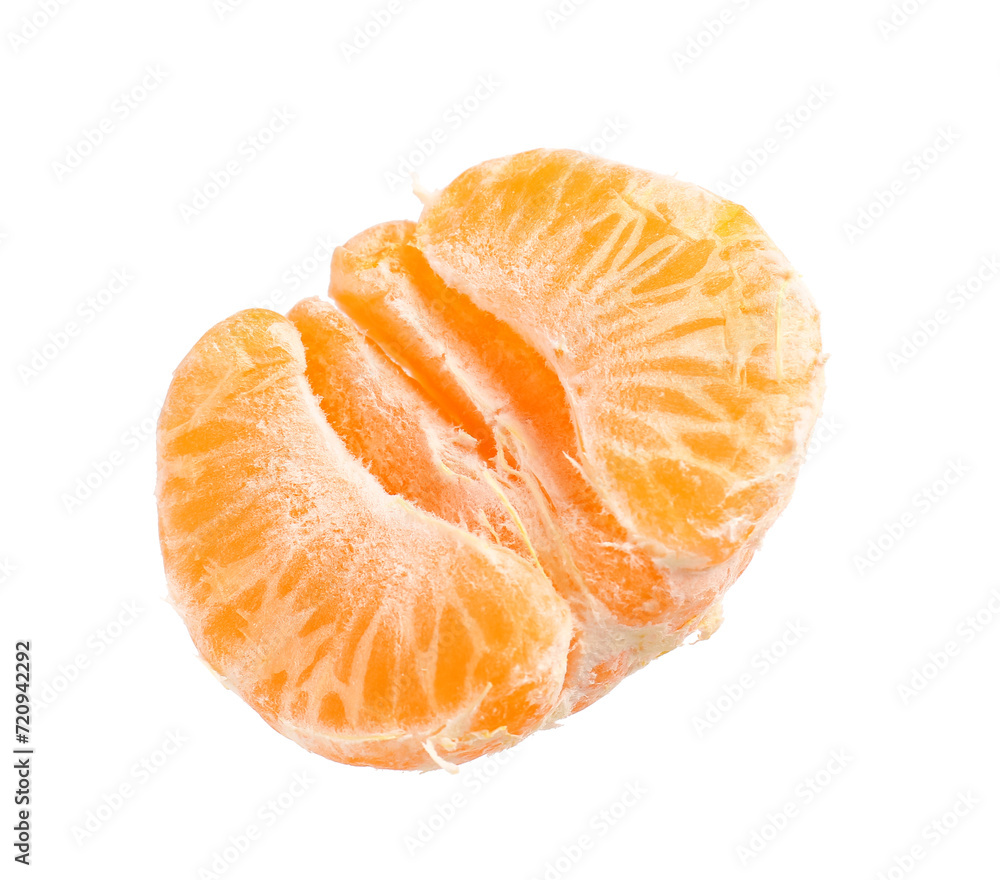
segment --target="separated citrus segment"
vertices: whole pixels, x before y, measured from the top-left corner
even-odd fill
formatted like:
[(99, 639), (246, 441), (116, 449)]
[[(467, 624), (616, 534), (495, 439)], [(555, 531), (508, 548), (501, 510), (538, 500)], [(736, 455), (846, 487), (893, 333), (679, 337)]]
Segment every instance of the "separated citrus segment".
[(788, 500), (802, 444), (815, 418), (822, 386), (818, 316), (810, 298), (788, 262), (744, 209), (690, 184), (569, 151), (536, 151), (488, 162), (467, 171), (441, 193), (424, 212), (417, 233), (417, 244), (441, 281), (508, 326), (543, 356), (562, 381), (580, 438), (580, 467), (631, 536), (670, 567), (697, 568), (720, 564), (766, 528)]
[(428, 750), (482, 752), (535, 729), (551, 710), (562, 687), (571, 628), (568, 610), (540, 569), (507, 550), (423, 512), (399, 496), (390, 495), (351, 453), (323, 415), (305, 378), (305, 352), (294, 325), (275, 313), (255, 309), (230, 318), (204, 336), (177, 370), (159, 425), (159, 497), (161, 538), (172, 596), (205, 659), (274, 727), (328, 757), (392, 767), (433, 767)]

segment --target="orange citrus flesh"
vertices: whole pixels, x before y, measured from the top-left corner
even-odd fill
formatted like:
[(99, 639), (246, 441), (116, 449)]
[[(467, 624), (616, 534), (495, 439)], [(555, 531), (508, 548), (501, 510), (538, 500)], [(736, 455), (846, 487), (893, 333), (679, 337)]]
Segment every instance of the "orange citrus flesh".
[(720, 622), (719, 599), (748, 563), (764, 532), (786, 503), (823, 393), (818, 315), (797, 275), (745, 210), (689, 184), (568, 151), (535, 151), (473, 167), (431, 200), (419, 222), (388, 222), (360, 234), (334, 253), (329, 301), (304, 300), (285, 317), (262, 310), (242, 311), (200, 339), (176, 373), (158, 428), (160, 533), (172, 597), (205, 659), (271, 726), (312, 750), (341, 762), (409, 769), (453, 765), (501, 748), (594, 702), (632, 671), (691, 637), (708, 637)]
[(526, 541), (513, 516), (483, 477), (484, 465), (477, 452), (475, 440), (446, 418), (424, 394), (420, 386), (393, 363), (327, 300), (307, 299), (294, 306), (288, 316), (298, 330), (306, 353), (306, 378), (324, 414), (353, 457), (360, 461), (390, 495), (401, 496), (425, 511), (525, 556)]
[[(750, 557), (747, 551), (706, 571), (670, 571), (630, 544), (627, 533), (605, 507), (578, 466), (579, 448), (565, 390), (545, 360), (506, 325), (472, 304), (467, 297), (442, 284), (414, 244), (414, 223), (389, 223), (365, 231), (334, 253), (330, 293), (340, 306), (392, 359), (413, 374), (444, 412), (478, 437), (478, 448), (488, 450), (479, 466), (491, 487), (499, 487), (528, 537), (521, 544), (537, 557), (558, 591), (572, 604), (581, 638), (596, 627), (602, 636), (571, 669), (566, 689), (588, 705), (595, 687), (602, 691), (663, 648), (663, 639), (673, 644), (675, 634), (701, 617)], [(368, 455), (372, 470), (387, 486), (399, 472), (392, 463)], [(623, 625), (657, 627), (644, 633), (645, 648), (637, 652), (632, 631), (609, 634)], [(482, 486), (462, 494), (474, 509), (485, 510)], [(594, 674), (594, 669), (606, 667), (611, 657), (620, 675)], [(308, 332), (299, 317), (301, 305), (289, 315), (306, 337)], [(323, 408), (343, 412), (341, 393)], [(344, 383), (312, 383), (323, 401), (323, 389)]]
[(806, 290), (785, 259), (745, 209), (692, 185), (569, 151), (535, 151), (482, 164), (462, 174), (425, 210), (416, 239), (435, 274), (478, 306), (504, 322), (546, 359), (565, 389), (582, 448), (578, 463), (621, 524), (656, 557), (672, 567), (697, 568), (721, 563), (771, 523), (788, 499), (802, 444), (815, 419), (821, 376), (818, 315)]
[(457, 742), (469, 757), (484, 752), (537, 727), (553, 707), (562, 686), (571, 631), (569, 611), (542, 571), (517, 555), (422, 512), (399, 496), (389, 495), (350, 452), (319, 409), (307, 380), (304, 347), (292, 323), (272, 312), (252, 309), (227, 320), (205, 335), (177, 370), (159, 427), (161, 532), (172, 596), (205, 659), (276, 729), (336, 760), (403, 768), (425, 766), (430, 759), (424, 744)]

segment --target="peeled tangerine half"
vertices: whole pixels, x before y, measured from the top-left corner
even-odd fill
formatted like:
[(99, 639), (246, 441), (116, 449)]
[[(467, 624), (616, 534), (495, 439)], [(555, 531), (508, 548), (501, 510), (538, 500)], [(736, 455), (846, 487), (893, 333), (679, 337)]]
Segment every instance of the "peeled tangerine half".
[(822, 398), (823, 375), (818, 313), (800, 279), (746, 209), (690, 184), (571, 151), (538, 150), (480, 164), (429, 199), (419, 222), (392, 222), (365, 231), (334, 252), (329, 300), (300, 301), (286, 317), (260, 308), (237, 313), (203, 335), (176, 371), (158, 426), (158, 495), (160, 535), (171, 597), (208, 664), (275, 729), (317, 753), (345, 763), (404, 769), (447, 767), (501, 749), (595, 701), (631, 672), (688, 639), (708, 637), (720, 622), (719, 602), (787, 501)]

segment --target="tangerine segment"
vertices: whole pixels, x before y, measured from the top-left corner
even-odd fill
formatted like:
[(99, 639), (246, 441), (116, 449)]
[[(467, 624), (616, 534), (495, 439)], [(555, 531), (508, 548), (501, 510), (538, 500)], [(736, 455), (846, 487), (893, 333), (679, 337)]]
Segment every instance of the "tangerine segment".
[(160, 537), (171, 595), (204, 658), (273, 727), (318, 753), (340, 761), (398, 768), (435, 767), (433, 753), (465, 760), (503, 746), (537, 728), (553, 710), (563, 685), (572, 626), (569, 609), (538, 565), (389, 493), (352, 453), (322, 411), (306, 378), (305, 350), (295, 325), (270, 310), (243, 311), (208, 331), (176, 370), (158, 426), (158, 488)]
[(803, 446), (818, 411), (823, 384), (818, 315), (806, 290), (781, 253), (745, 209), (690, 184), (571, 151), (538, 150), (484, 163), (462, 174), (427, 205), (415, 238), (431, 269), (448, 286), (509, 327), (543, 357), (561, 381), (580, 441), (579, 463), (593, 487), (635, 543), (672, 569), (701, 569), (720, 564), (760, 537), (788, 501)]
[(460, 427), (446, 419), (417, 382), (407, 375), (327, 300), (312, 298), (297, 303), (287, 314), (299, 332), (306, 352), (306, 377), (328, 421), (356, 460), (360, 461), (390, 495), (399, 495), (422, 509), (483, 538), (502, 544), (525, 558), (531, 558), (521, 530), (483, 474), (486, 469), (476, 450), (476, 441)]
[[(431, 270), (415, 242), (415, 223), (394, 221), (368, 229), (334, 252), (329, 294), (390, 360), (404, 368), (444, 418), (474, 437), (482, 475), (509, 505), (532, 553), (541, 563), (558, 591), (570, 602), (582, 627), (595, 612), (625, 626), (659, 625), (674, 633), (704, 613), (736, 575), (728, 562), (697, 573), (671, 572), (643, 547), (637, 546), (594, 489), (578, 464), (582, 454), (567, 394), (558, 376), (542, 355), (511, 328), (447, 285)], [(354, 383), (348, 376), (363, 359), (355, 357), (341, 367), (325, 364), (331, 380), (309, 376), (328, 416), (339, 419), (363, 399), (374, 416), (355, 416), (368, 445), (363, 458), (386, 485), (398, 485), (399, 473), (410, 473), (418, 461), (425, 461), (419, 481), (420, 503), (458, 525), (472, 521), (475, 510), (491, 510), (481, 492), (470, 487), (464, 496), (466, 511), (452, 505), (450, 513), (442, 510), (439, 480), (424, 456), (411, 456), (401, 472), (392, 458), (378, 455), (373, 448), (411, 448), (412, 442), (398, 433), (411, 430), (404, 415), (394, 415), (389, 426), (377, 413), (386, 411), (386, 402), (374, 401), (366, 390), (385, 382), (361, 369)], [(289, 314), (301, 329), (311, 355), (337, 348), (317, 337), (314, 347), (298, 306)], [(570, 689), (590, 675), (587, 665), (573, 664)], [(390, 410), (417, 412), (417, 401), (396, 399)], [(608, 659), (588, 654), (588, 662), (603, 663)], [(619, 655), (621, 646), (611, 644), (608, 649)], [(310, 314), (326, 314), (311, 304)], [(389, 442), (374, 439), (386, 431)]]

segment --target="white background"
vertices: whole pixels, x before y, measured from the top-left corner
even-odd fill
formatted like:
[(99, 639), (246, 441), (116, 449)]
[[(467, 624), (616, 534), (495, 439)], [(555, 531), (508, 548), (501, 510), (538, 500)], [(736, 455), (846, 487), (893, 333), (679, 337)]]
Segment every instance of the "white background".
[[(997, 5), (987, 0), (908, 0), (891, 25), (892, 1), (704, 0), (689, 3), (400, 0), (388, 25), (357, 52), (344, 49), (388, 2), (178, 2), (68, 1), (48, 23), (40, 1), (9, 0), (0, 16), (0, 261), (3, 430), (0, 621), (4, 750), (13, 748), (14, 640), (33, 641), (33, 865), (9, 876), (86, 877), (672, 878), (940, 878), (996, 876), (1000, 789), (1000, 577), (996, 571), (998, 464), (997, 280), (986, 262), (1000, 253)], [(325, 293), (329, 247), (378, 221), (418, 216), (419, 201), (387, 175), (437, 127), (445, 136), (417, 156), (423, 185), (437, 189), (472, 163), (535, 146), (581, 147), (720, 190), (748, 206), (810, 284), (822, 312), (828, 383), (825, 412), (793, 501), (726, 602), (727, 620), (713, 639), (658, 660), (560, 729), (534, 735), (499, 762), (471, 764), (457, 777), (344, 767), (311, 755), (272, 731), (203, 667), (165, 595), (155, 522), (153, 421), (175, 365), (209, 325), (258, 302), (286, 310), (297, 298)], [(193, 218), (182, 209), (232, 159), (241, 171)], [(278, 110), (295, 117), (261, 152), (246, 143)], [(119, 271), (133, 279), (97, 312), (90, 303)], [(243, 855), (226, 848), (252, 824), (262, 832)], [(107, 117), (111, 128), (91, 150), (85, 137)], [(10, 793), (0, 796), (3, 828), (14, 824)], [(107, 804), (124, 782), (132, 794), (114, 811)], [(120, 95), (135, 89), (142, 99), (125, 115)], [(865, 565), (870, 540), (883, 545), (881, 559)], [(449, 108), (467, 98), (478, 107), (462, 117)], [(291, 805), (273, 822), (268, 800)], [(83, 500), (78, 479), (99, 485)], [(14, 856), (5, 830), (3, 861)]]

